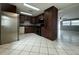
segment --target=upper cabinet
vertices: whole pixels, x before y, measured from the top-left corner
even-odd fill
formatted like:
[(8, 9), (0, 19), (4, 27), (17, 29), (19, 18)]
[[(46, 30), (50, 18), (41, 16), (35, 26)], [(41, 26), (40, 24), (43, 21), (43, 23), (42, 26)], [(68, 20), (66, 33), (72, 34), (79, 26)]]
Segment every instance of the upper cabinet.
[(32, 22), (32, 17), (27, 15), (20, 14), (19, 17), (19, 22), (22, 23), (23, 23), (27, 21)]
[(37, 16), (33, 17), (32, 18), (32, 23), (34, 24), (38, 24), (39, 22), (39, 24), (43, 23), (44, 17), (43, 19), (44, 15), (43, 13)]
[(2, 3), (0, 4), (1, 6), (1, 10), (4, 11), (16, 13), (17, 12), (16, 9), (17, 11), (16, 7), (16, 6), (6, 3)]

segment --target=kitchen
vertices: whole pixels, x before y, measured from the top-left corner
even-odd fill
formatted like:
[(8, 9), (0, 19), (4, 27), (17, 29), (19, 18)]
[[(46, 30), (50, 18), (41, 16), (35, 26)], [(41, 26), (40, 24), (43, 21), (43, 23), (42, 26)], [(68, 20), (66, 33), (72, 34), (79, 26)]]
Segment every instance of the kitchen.
[[(0, 3), (0, 34), (1, 32), (0, 36), (1, 40), (0, 38), (0, 54), (3, 55), (68, 55), (79, 54), (79, 52), (76, 51), (79, 51), (79, 46), (74, 45), (78, 43), (78, 45), (79, 45), (79, 40), (78, 33), (73, 32), (70, 34), (72, 35), (68, 34), (67, 33), (67, 32), (65, 32), (61, 35), (61, 31), (65, 30), (67, 30), (65, 29), (70, 30), (70, 28), (66, 28), (66, 26), (70, 25), (71, 27), (71, 29), (76, 28), (75, 30), (79, 30), (78, 28), (79, 24), (78, 22), (79, 18), (77, 18), (78, 15), (77, 16), (76, 14), (78, 14), (79, 8), (79, 4), (68, 3), (64, 4), (66, 3)], [(73, 19), (66, 19), (63, 17), (69, 18), (68, 17), (70, 16), (71, 17), (74, 16), (74, 17), (75, 18)], [(69, 9), (63, 10), (68, 7), (66, 6), (71, 6), (69, 7), (67, 8)], [(72, 22), (73, 26), (71, 26), (71, 25)], [(72, 9), (71, 11), (71, 7), (72, 5)], [(66, 25), (63, 26), (63, 24), (64, 24)], [(64, 19), (66, 20), (65, 22)], [(76, 20), (78, 21), (73, 21)], [(69, 34), (70, 31), (68, 32)], [(64, 34), (66, 33), (66, 35)], [(73, 34), (75, 33), (75, 35)], [(75, 16), (74, 15), (75, 13), (75, 15)], [(62, 21), (62, 24), (61, 23)]]

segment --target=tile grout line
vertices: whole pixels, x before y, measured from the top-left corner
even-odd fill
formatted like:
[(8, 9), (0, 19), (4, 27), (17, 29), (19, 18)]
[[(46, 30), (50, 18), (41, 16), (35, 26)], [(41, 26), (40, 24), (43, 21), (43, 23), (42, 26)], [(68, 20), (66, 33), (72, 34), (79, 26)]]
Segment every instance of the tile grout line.
[(47, 46), (48, 56), (49, 54), (49, 49), (47, 40), (46, 39)]
[(29, 52), (29, 56), (31, 52), (31, 51), (34, 46), (32, 44), (32, 47)]
[(42, 40), (42, 39), (41, 39), (39, 51), (39, 55), (40, 53), (41, 46)]
[[(28, 46), (27, 45), (29, 41), (28, 40), (27, 44), (24, 45)], [(21, 52), (24, 51), (23, 49)], [(29, 54), (31, 53), (29, 52), (28, 52)], [(25, 48), (25, 47), (24, 46), (24, 48)], [(26, 52), (27, 52), (27, 51), (26, 50)]]
[(65, 50), (63, 47), (62, 48), (65, 52), (68, 56), (69, 55)]

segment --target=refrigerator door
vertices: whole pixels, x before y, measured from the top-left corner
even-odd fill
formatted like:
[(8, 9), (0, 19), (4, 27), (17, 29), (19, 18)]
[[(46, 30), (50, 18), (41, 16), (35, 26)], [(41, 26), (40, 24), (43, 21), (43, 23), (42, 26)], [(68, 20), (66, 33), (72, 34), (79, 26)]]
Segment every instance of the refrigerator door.
[(8, 43), (18, 40), (18, 14), (7, 12), (3, 12), (1, 16), (1, 42), (2, 44), (7, 43)]

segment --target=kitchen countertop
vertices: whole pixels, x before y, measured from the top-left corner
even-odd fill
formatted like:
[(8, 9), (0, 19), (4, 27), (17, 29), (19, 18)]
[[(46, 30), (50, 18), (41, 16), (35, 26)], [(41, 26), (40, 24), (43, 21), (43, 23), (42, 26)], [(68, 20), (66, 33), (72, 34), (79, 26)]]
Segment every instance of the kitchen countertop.
[(20, 24), (20, 26), (21, 26), (24, 27), (22, 26), (27, 27), (40, 27), (42, 25), (40, 24)]

